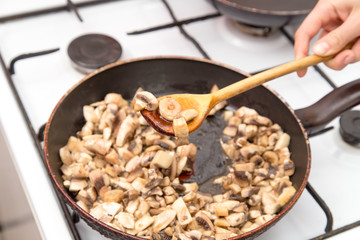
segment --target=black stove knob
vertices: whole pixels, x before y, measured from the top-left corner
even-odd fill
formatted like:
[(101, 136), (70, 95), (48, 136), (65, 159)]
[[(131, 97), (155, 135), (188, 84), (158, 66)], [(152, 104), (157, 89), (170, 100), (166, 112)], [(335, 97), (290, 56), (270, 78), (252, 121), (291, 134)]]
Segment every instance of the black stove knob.
[(353, 146), (360, 148), (360, 111), (348, 111), (344, 113), (343, 113), (340, 118), (340, 133), (344, 141)]

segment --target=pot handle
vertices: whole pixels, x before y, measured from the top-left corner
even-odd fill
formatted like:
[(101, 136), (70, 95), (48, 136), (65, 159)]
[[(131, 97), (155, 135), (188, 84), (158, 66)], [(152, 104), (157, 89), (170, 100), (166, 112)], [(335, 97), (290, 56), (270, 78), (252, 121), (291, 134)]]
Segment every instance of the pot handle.
[(301, 109), (295, 110), (295, 114), (298, 116), (308, 133), (314, 133), (324, 128), (326, 124), (342, 113), (346, 111), (359, 104), (360, 104), (360, 78), (344, 85), (334, 90), (325, 96), (315, 103), (307, 107)]

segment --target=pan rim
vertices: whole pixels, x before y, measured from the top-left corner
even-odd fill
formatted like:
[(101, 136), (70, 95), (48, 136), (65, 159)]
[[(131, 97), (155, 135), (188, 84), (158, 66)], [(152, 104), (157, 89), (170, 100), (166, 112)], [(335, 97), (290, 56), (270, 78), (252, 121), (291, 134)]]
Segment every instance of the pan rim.
[(216, 1), (221, 3), (235, 8), (241, 10), (247, 11), (249, 12), (262, 14), (266, 15), (270, 15), (291, 16), (304, 15), (309, 13), (312, 9), (294, 10), (285, 11), (277, 10), (272, 10), (260, 9), (247, 6), (234, 2), (230, 0), (216, 0)]
[[(57, 181), (55, 175), (50, 166), (48, 147), (48, 137), (51, 124), (55, 114), (62, 103), (69, 94), (80, 85), (87, 80), (96, 75), (111, 68), (135, 62), (164, 59), (165, 60), (186, 60), (206, 63), (225, 68), (241, 74), (245, 76), (249, 76), (251, 75), (239, 69), (226, 64), (204, 58), (183, 56), (169, 55), (163, 56), (161, 55), (157, 56), (150, 56), (128, 59), (115, 62), (100, 68), (88, 74), (75, 84), (63, 95), (55, 106), (46, 124), (44, 135), (44, 152), (46, 163), (46, 167), (49, 172), (50, 177), (56, 191), (58, 191), (74, 211), (81, 212), (80, 217), (84, 219), (87, 223), (90, 221), (106, 229), (110, 230), (115, 234), (120, 234), (135, 239), (145, 239), (119, 230), (96, 219), (79, 206), (78, 206), (74, 200)], [(229, 239), (241, 239), (260, 234), (267, 229), (276, 223), (289, 211), (300, 197), (307, 184), (310, 172), (311, 164), (311, 157), (310, 146), (308, 136), (304, 127), (292, 108), (290, 106), (276, 91), (265, 84), (261, 85), (264, 87), (276, 96), (288, 109), (296, 120), (299, 126), (302, 131), (306, 146), (308, 161), (304, 178), (296, 193), (293, 197), (280, 212), (277, 213), (275, 217), (258, 227), (250, 231)], [(101, 230), (97, 232), (104, 234)]]

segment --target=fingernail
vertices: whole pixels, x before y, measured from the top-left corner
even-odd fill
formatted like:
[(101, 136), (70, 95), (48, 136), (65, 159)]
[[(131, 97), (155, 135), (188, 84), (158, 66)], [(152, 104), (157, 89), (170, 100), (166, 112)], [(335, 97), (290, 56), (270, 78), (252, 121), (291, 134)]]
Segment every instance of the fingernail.
[(353, 56), (347, 56), (344, 60), (344, 62), (346, 65), (354, 62), (354, 60), (355, 60)]
[(325, 55), (328, 51), (330, 48), (327, 42), (321, 42), (317, 44), (313, 47), (313, 49), (314, 53), (318, 55)]

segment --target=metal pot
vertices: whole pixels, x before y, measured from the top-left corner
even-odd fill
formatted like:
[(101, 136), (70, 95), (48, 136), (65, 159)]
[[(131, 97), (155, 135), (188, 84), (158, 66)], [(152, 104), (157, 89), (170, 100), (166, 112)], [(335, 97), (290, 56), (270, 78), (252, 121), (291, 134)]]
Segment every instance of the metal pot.
[(315, 0), (271, 0), (273, 1), (265, 0), (212, 0), (214, 5), (223, 15), (245, 24), (264, 27), (281, 27), (290, 24), (296, 24), (301, 22), (304, 18), (312, 9), (315, 5), (317, 1)]
[[(64, 187), (60, 168), (62, 164), (58, 153), (60, 148), (64, 146), (71, 135), (75, 135), (85, 122), (83, 118), (82, 107), (87, 104), (102, 100), (108, 92), (120, 92), (124, 98), (130, 100), (140, 86), (158, 96), (171, 93), (207, 93), (215, 82), (221, 88), (248, 76), (247, 74), (236, 69), (209, 60), (181, 57), (148, 57), (111, 64), (88, 75), (65, 94), (55, 107), (46, 126), (44, 145), (47, 167), (53, 183), (56, 189), (74, 211), (78, 213), (90, 226), (106, 236), (112, 238), (137, 239), (141, 238), (117, 230), (97, 220), (77, 205), (71, 193)], [(239, 95), (229, 100), (229, 107), (236, 108), (244, 105), (253, 108), (263, 115), (268, 117), (281, 126), (291, 137), (290, 150), (297, 169), (291, 179), (297, 191), (295, 195), (272, 220), (261, 226), (233, 239), (242, 239), (257, 236), (278, 222), (292, 207), (298, 199), (303, 191), (308, 179), (310, 168), (310, 150), (306, 132), (301, 122), (305, 122), (308, 127), (323, 125), (334, 117), (333, 108), (329, 108), (327, 102), (342, 102), (336, 108), (337, 114), (359, 103), (360, 97), (343, 97), (351, 92), (360, 93), (360, 81), (356, 81), (332, 92), (325, 101), (321, 101), (311, 108), (299, 110), (297, 114), (279, 97), (277, 93), (265, 86), (260, 86)], [(210, 177), (216, 175), (220, 170), (216, 163), (223, 160), (222, 151), (217, 140), (220, 136), (224, 123), (221, 116), (216, 116), (205, 121), (203, 128), (192, 133), (190, 141), (201, 147), (196, 157), (196, 167), (195, 174), (206, 177), (194, 177), (200, 183), (204, 182)], [(325, 117), (317, 118), (319, 105), (322, 109), (320, 115)], [(202, 169), (205, 162), (207, 167)]]

